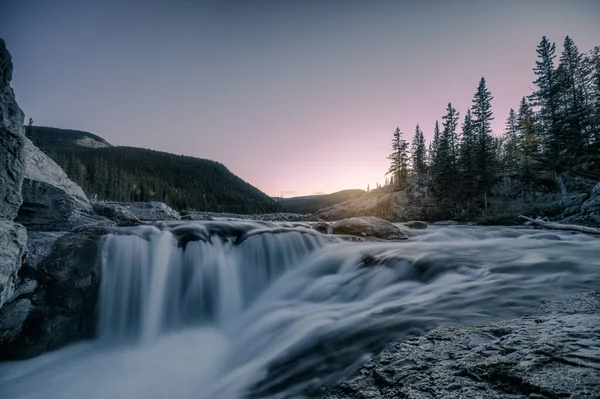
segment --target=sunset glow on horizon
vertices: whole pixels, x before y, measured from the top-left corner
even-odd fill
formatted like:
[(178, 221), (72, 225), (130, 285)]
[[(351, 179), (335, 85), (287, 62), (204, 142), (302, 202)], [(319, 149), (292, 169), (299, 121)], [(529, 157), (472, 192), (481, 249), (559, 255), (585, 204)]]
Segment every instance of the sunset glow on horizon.
[(591, 49), (600, 39), (600, 2), (592, 0), (565, 1), (474, 1), (352, 1), (292, 2), (262, 1), (139, 1), (127, 6), (111, 1), (5, 1), (0, 8), (0, 33), (11, 50), (15, 67), (13, 84), (21, 109), (39, 125), (88, 131), (106, 139), (110, 144), (140, 147), (210, 159), (223, 163), (234, 173), (271, 196), (289, 197), (371, 186), (384, 182), (393, 131), (398, 125), (410, 142), (418, 122), (429, 144), (436, 119), (440, 121), (449, 101), (464, 116), (482, 75), (493, 95), (494, 135), (501, 135), (510, 107), (517, 109), (521, 97), (531, 94), (537, 45), (544, 34), (557, 44), (558, 55), (565, 36), (570, 35), (583, 53)]

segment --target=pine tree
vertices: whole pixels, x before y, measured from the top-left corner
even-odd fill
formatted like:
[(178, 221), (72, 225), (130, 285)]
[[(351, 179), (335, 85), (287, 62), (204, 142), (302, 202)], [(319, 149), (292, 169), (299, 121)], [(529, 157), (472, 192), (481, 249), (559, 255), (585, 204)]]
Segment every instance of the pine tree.
[(518, 133), (520, 158), (519, 161), (519, 178), (522, 183), (522, 197), (524, 201), (526, 191), (531, 189), (535, 179), (535, 175), (539, 168), (538, 161), (540, 154), (540, 141), (537, 136), (535, 131), (534, 112), (524, 96), (520, 104), (517, 119), (517, 129)]
[(416, 175), (418, 184), (422, 184), (423, 178), (427, 171), (426, 158), (426, 150), (425, 141), (423, 133), (418, 124), (417, 124), (415, 128), (415, 134), (412, 143), (411, 147), (412, 159), (412, 167), (413, 171)]
[(398, 190), (402, 190), (406, 187), (408, 175), (408, 143), (403, 139), (401, 130), (397, 127), (393, 134), (392, 145), (392, 152), (388, 158), (391, 162), (388, 174), (391, 174)]
[[(439, 136), (435, 162), (435, 172), (433, 180), (434, 184), (433, 192), (436, 197), (443, 199), (455, 200), (458, 193), (456, 182), (457, 170), (456, 146), (458, 141), (456, 130), (458, 119), (458, 113), (450, 102), (447, 107), (447, 112), (443, 119), (443, 132)], [(435, 127), (439, 130), (439, 125)]]
[(517, 125), (517, 116), (515, 111), (511, 108), (509, 112), (509, 115), (506, 121), (504, 139), (503, 138), (502, 161), (503, 165), (507, 172), (510, 174), (517, 172), (519, 160), (521, 156), (520, 153), (518, 132)]
[(534, 72), (537, 77), (533, 82), (537, 88), (530, 96), (531, 104), (539, 109), (539, 114), (537, 121), (539, 125), (537, 129), (543, 137), (543, 143), (546, 163), (548, 168), (559, 173), (561, 172), (561, 166), (559, 157), (561, 149), (561, 135), (559, 125), (558, 94), (557, 81), (557, 72), (554, 65), (555, 53), (556, 48), (555, 43), (551, 43), (545, 35), (541, 41), (536, 50), (538, 58)]
[(564, 49), (560, 57), (560, 64), (556, 76), (556, 83), (562, 103), (561, 112), (559, 118), (559, 139), (561, 148), (559, 161), (563, 167), (574, 167), (583, 156), (586, 142), (587, 129), (586, 125), (587, 119), (584, 96), (585, 78), (583, 56), (571, 38), (567, 36), (564, 42)]
[(475, 156), (478, 173), (477, 180), (478, 189), (483, 195), (485, 209), (487, 210), (487, 195), (493, 184), (495, 177), (495, 173), (494, 169), (496, 164), (494, 148), (494, 140), (491, 134), (491, 122), (494, 118), (491, 109), (491, 101), (493, 98), (487, 87), (485, 79), (482, 77), (479, 84), (473, 99), (473, 105), (472, 109), (473, 117), (473, 126), (475, 134), (477, 138), (477, 148), (475, 152)]
[(471, 111), (470, 107), (466, 113), (461, 129), (462, 130), (460, 144), (459, 156), (458, 160), (459, 166), (459, 172), (461, 176), (461, 189), (465, 197), (469, 198), (475, 195), (477, 184), (477, 170), (476, 163), (477, 139), (473, 124)]
[(430, 171), (432, 178), (436, 175), (437, 164), (438, 160), (438, 155), (441, 135), (440, 130), (439, 123), (436, 119), (434, 130), (434, 135), (429, 147)]

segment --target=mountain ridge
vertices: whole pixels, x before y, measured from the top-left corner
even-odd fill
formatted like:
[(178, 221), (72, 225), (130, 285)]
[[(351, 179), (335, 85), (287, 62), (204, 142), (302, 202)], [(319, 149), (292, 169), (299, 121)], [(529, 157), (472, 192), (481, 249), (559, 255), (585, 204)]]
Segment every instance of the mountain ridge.
[(70, 178), (80, 185), (89, 197), (95, 199), (127, 202), (140, 201), (161, 201), (178, 210), (189, 210), (246, 213), (261, 213), (277, 211), (278, 205), (269, 196), (231, 172), (226, 166), (219, 162), (202, 158), (173, 154), (152, 149), (124, 146), (114, 146), (100, 136), (85, 131), (38, 126), (27, 126), (26, 133), (33, 143), (62, 167)]

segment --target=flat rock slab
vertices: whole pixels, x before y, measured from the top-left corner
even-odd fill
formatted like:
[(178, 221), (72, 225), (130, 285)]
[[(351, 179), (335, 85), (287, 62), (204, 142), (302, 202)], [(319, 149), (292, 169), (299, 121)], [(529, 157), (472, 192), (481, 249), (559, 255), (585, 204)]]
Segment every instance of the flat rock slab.
[[(386, 350), (347, 379), (341, 382), (324, 397), (329, 399), (350, 398), (398, 398), (417, 399), (450, 398), (600, 398), (600, 317), (599, 311), (600, 295), (592, 294), (591, 299), (577, 300), (557, 306), (546, 307), (545, 312), (561, 312), (465, 328), (439, 328), (421, 337), (398, 343)], [(572, 311), (564, 312), (565, 307)]]

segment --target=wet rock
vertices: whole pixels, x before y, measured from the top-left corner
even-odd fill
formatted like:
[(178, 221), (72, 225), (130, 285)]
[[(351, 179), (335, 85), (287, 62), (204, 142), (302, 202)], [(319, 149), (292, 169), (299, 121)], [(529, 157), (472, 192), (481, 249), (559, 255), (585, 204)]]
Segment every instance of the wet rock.
[(422, 221), (409, 221), (404, 223), (405, 226), (412, 229), (426, 229), (427, 227), (427, 223)]
[(449, 327), (436, 329), (422, 337), (407, 340), (393, 345), (353, 374), (339, 383), (324, 397), (329, 399), (348, 398), (405, 398), (409, 399), (440, 398), (574, 398), (600, 397), (600, 313), (600, 294), (592, 294), (546, 309), (550, 314), (464, 328)]
[(92, 204), (94, 211), (99, 215), (107, 218), (115, 222), (119, 226), (134, 226), (138, 225), (142, 223), (135, 214), (132, 213), (129, 209), (122, 205), (116, 203), (106, 202), (97, 202)]
[(333, 234), (337, 234), (350, 235), (364, 237), (372, 237), (389, 240), (407, 239), (408, 237), (399, 229), (391, 223), (385, 220), (375, 217), (356, 217), (352, 218), (344, 219), (331, 223), (331, 230)]
[(323, 221), (320, 221), (312, 225), (312, 228), (317, 231), (324, 234), (328, 234), (329, 232), (329, 225), (328, 223)]
[(182, 212), (181, 215), (181, 219), (184, 220), (197, 220), (204, 221), (202, 220), (208, 221), (210, 221), (214, 220), (212, 216), (206, 213), (200, 212)]
[(6, 324), (0, 323), (0, 360), (26, 358), (51, 350), (78, 340), (92, 337), (95, 331), (97, 302), (101, 271), (100, 248), (101, 238), (107, 231), (100, 228), (93, 228), (63, 235), (57, 238), (52, 247), (51, 253), (37, 265), (37, 269), (26, 264), (19, 273), (23, 280), (30, 279), (38, 281), (33, 290), (25, 290), (10, 304), (10, 308), (0, 310), (0, 320), (11, 320)]

